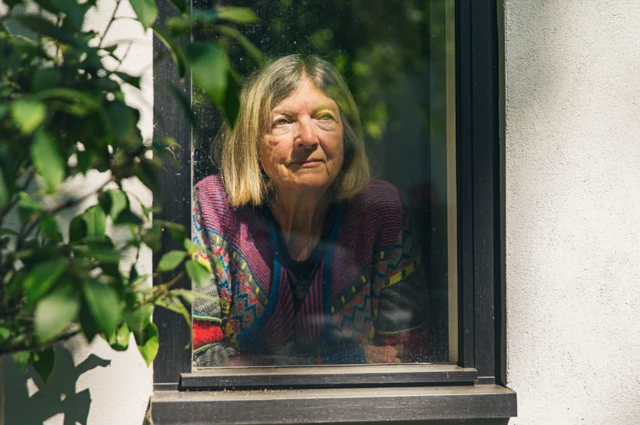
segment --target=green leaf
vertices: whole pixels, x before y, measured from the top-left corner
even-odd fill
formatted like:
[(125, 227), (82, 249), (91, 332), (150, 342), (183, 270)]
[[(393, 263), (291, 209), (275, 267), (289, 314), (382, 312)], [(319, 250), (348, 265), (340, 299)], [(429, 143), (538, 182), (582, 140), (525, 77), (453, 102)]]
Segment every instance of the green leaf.
[(31, 357), (31, 353), (28, 351), (23, 351), (13, 354), (13, 359), (16, 365), (20, 371), (23, 371), (27, 365)]
[(215, 29), (222, 34), (226, 35), (233, 38), (237, 40), (247, 53), (259, 64), (264, 64), (264, 56), (262, 52), (245, 36), (241, 32), (234, 28), (224, 25), (216, 25)]
[(138, 342), (139, 343), (144, 340), (144, 331), (149, 323), (151, 323), (151, 319), (154, 309), (154, 305), (143, 305), (132, 311), (127, 311), (124, 315), (126, 323)]
[(158, 25), (153, 25), (152, 27), (155, 35), (165, 46), (171, 55), (174, 62), (177, 68), (178, 74), (181, 80), (183, 79), (186, 73), (186, 68), (185, 59), (180, 48), (174, 39), (171, 34)]
[(65, 330), (70, 323), (76, 319), (80, 308), (80, 303), (77, 296), (70, 290), (66, 288), (62, 288), (56, 290), (43, 298), (38, 302), (35, 309), (34, 318), (35, 333), (38, 340), (43, 343), (52, 340)]
[(186, 237), (186, 232), (184, 226), (182, 225), (166, 221), (156, 220), (155, 222), (162, 226), (162, 230), (168, 230), (171, 236), (177, 243), (182, 244)]
[(66, 0), (34, 0), (39, 6), (55, 15), (64, 14), (64, 19), (62, 22), (62, 26), (70, 29), (74, 31), (80, 31), (83, 23), (85, 13), (91, 6), (85, 2), (81, 5), (74, 1), (73, 2)]
[(134, 282), (139, 276), (139, 274), (135, 265), (136, 264), (132, 264), (130, 270), (129, 275), (128, 277), (130, 282)]
[(225, 92), (223, 108), (228, 122), (231, 128), (234, 128), (239, 114), (240, 108), (240, 101), (238, 93), (238, 87), (234, 77), (229, 70), (227, 77), (227, 86)]
[(142, 334), (141, 339), (136, 339), (138, 344), (138, 348), (143, 358), (148, 366), (150, 366), (155, 358), (158, 352), (159, 345), (158, 336), (158, 332), (157, 328), (155, 324), (150, 322), (146, 325)]
[(189, 304), (193, 304), (194, 300), (196, 299), (198, 294), (194, 291), (181, 289), (170, 290), (171, 295), (177, 296), (178, 297), (182, 299), (185, 303)]
[(126, 323), (123, 323), (118, 329), (116, 332), (116, 342), (118, 346), (124, 349), (128, 348), (131, 332)]
[(179, 12), (184, 14), (188, 12), (188, 4), (187, 0), (170, 0), (173, 5), (179, 10)]
[(112, 240), (107, 234), (103, 235), (87, 236), (83, 241), (88, 247), (93, 248), (114, 248), (115, 246)]
[(172, 250), (163, 255), (159, 262), (157, 267), (157, 271), (162, 272), (170, 271), (176, 268), (183, 260), (187, 255), (186, 251)]
[(130, 210), (130, 202), (127, 195), (124, 191), (113, 189), (99, 194), (99, 203), (102, 208), (113, 220), (114, 224), (129, 224), (140, 225), (144, 221)]
[(219, 16), (217, 11), (215, 10), (197, 8), (193, 8), (191, 14), (191, 19), (195, 21), (207, 23), (213, 23), (217, 20)]
[(192, 19), (188, 19), (181, 16), (171, 17), (172, 18), (167, 19), (166, 24), (167, 27), (172, 36), (177, 37), (181, 36), (187, 33), (191, 30), (192, 25), (194, 25), (196, 21)]
[(11, 103), (11, 108), (12, 116), (22, 133), (26, 134), (30, 134), (43, 123), (46, 117), (46, 107), (44, 103), (39, 101), (20, 99), (22, 100), (17, 100)]
[(140, 82), (141, 78), (140, 77), (132, 76), (128, 74), (121, 72), (114, 72), (113, 74), (115, 75), (124, 81), (124, 82), (133, 86), (136, 88), (140, 89)]
[(40, 129), (34, 135), (31, 147), (31, 153), (35, 169), (44, 179), (49, 189), (49, 192), (55, 192), (65, 178), (65, 163), (59, 152), (54, 138), (44, 130)]
[(55, 68), (38, 68), (34, 74), (32, 86), (33, 91), (39, 92), (56, 87), (61, 83), (62, 79), (62, 75), (59, 69)]
[(66, 0), (51, 0), (56, 7), (57, 11), (62, 11), (65, 15), (64, 25), (70, 24), (73, 30), (77, 31), (81, 31), (86, 13), (92, 6), (86, 2), (80, 4)]
[(135, 131), (137, 122), (131, 108), (121, 101), (113, 101), (111, 102), (107, 102), (104, 109), (113, 133), (118, 141), (125, 139), (132, 133)]
[(159, 226), (154, 225), (151, 228), (145, 229), (141, 232), (141, 241), (154, 251), (157, 251), (161, 249), (162, 232)]
[(51, 375), (53, 371), (55, 360), (55, 355), (54, 348), (52, 347), (41, 351), (33, 352), (31, 358), (31, 362), (35, 370), (42, 379), (45, 384), (47, 384)]
[(187, 273), (191, 279), (191, 280), (195, 282), (198, 287), (205, 288), (210, 286), (212, 282), (211, 278), (211, 274), (207, 268), (196, 261), (190, 260), (186, 262), (185, 266)]
[(80, 311), (79, 316), (79, 320), (82, 331), (84, 335), (88, 342), (91, 342), (100, 331), (97, 323), (95, 319), (91, 313), (87, 304), (83, 304)]
[(130, 0), (130, 3), (136, 14), (139, 20), (142, 24), (145, 30), (151, 27), (155, 22), (158, 16), (158, 9), (155, 0)]
[(87, 224), (83, 216), (80, 215), (73, 218), (69, 226), (69, 239), (71, 243), (75, 243), (83, 239), (87, 236)]
[(7, 186), (4, 178), (3, 173), (0, 172), (0, 209), (1, 209), (7, 206), (10, 200), (11, 195)]
[(12, 299), (16, 298), (21, 299), (24, 295), (24, 281), (29, 272), (24, 268), (22, 268), (15, 273), (7, 282), (6, 279), (6, 275), (3, 279), (4, 281), (2, 284), (4, 285), (2, 298), (0, 298), (0, 302), (11, 302)]
[(114, 333), (110, 334), (108, 339), (105, 338), (113, 349), (117, 351), (124, 351), (128, 348), (130, 336), (131, 332), (126, 323), (123, 323)]
[(184, 318), (187, 323), (190, 323), (191, 318), (191, 314), (184, 305), (178, 296), (169, 295), (156, 300), (156, 305), (164, 308), (179, 314)]
[(157, 157), (150, 158), (146, 157), (140, 157), (139, 167), (135, 174), (151, 191), (156, 199), (164, 192), (165, 188), (160, 186), (160, 184), (158, 176), (163, 166), (163, 161)]
[(186, 250), (189, 256), (191, 256), (195, 253), (198, 252), (207, 251), (206, 247), (203, 246), (192, 241), (188, 239), (184, 239), (183, 244), (184, 249)]
[(114, 220), (121, 212), (129, 207), (129, 200), (125, 192), (117, 189), (112, 189), (107, 191), (101, 192), (98, 197), (99, 203), (103, 211), (109, 215)]
[(176, 140), (175, 138), (168, 136), (159, 136), (161, 137), (157, 137), (153, 140), (158, 141), (158, 142), (162, 147), (162, 149), (168, 149), (166, 148), (176, 149), (180, 149), (181, 146), (179, 144)]
[(177, 170), (181, 168), (181, 166), (177, 158), (176, 154), (176, 150), (180, 149), (180, 146), (174, 138), (166, 136), (155, 136), (152, 140), (151, 148), (155, 155), (156, 155), (164, 161), (172, 166)]
[(113, 333), (121, 315), (121, 311), (119, 303), (119, 298), (115, 290), (111, 287), (101, 283), (94, 279), (87, 279), (83, 281), (82, 288), (84, 297), (95, 320), (100, 330), (107, 334)]
[(63, 240), (62, 235), (59, 230), (58, 225), (54, 217), (49, 215), (44, 215), (39, 223), (43, 238), (51, 240), (56, 242), (60, 242)]
[(35, 302), (48, 293), (55, 283), (67, 268), (67, 264), (61, 259), (39, 263), (29, 272), (23, 284), (27, 301), (30, 304)]
[(114, 223), (119, 225), (126, 224), (141, 225), (144, 221), (139, 216), (134, 213), (128, 208), (120, 213), (114, 221)]
[(5, 327), (0, 327), (0, 343), (1, 343), (7, 340), (11, 335), (11, 330)]
[(83, 174), (87, 172), (92, 166), (96, 158), (95, 153), (91, 151), (85, 151), (76, 151), (77, 160), (77, 164), (76, 166), (78, 171)]
[(86, 225), (87, 236), (91, 237), (94, 236), (104, 236), (106, 232), (106, 216), (104, 212), (98, 204), (87, 209), (82, 215)]
[(57, 99), (61, 98), (70, 101), (82, 103), (82, 115), (86, 114), (87, 109), (91, 110), (99, 108), (101, 105), (99, 101), (92, 95), (84, 91), (76, 90), (64, 87), (54, 87), (34, 94), (33, 98), (40, 100), (53, 99)]
[(104, 247), (95, 247), (91, 248), (83, 245), (73, 247), (74, 254), (75, 253), (80, 257), (84, 257), (93, 258), (98, 261), (105, 264), (102, 264), (103, 267), (106, 264), (117, 264), (120, 260), (120, 253), (116, 249)]
[(218, 15), (220, 19), (224, 19), (235, 23), (242, 24), (248, 24), (253, 23), (257, 21), (257, 17), (255, 13), (249, 8), (236, 7), (224, 7), (217, 10)]
[(178, 16), (167, 19), (166, 24), (170, 32), (175, 38), (183, 35), (190, 31), (193, 25), (202, 22), (208, 24), (210, 24), (216, 21), (218, 17), (218, 13), (216, 11), (196, 8), (193, 8), (191, 12), (191, 16), (187, 18), (186, 16)]
[(207, 94), (217, 105), (221, 106), (224, 99), (227, 87), (227, 78), (229, 67), (228, 59), (225, 53), (213, 44), (200, 42), (195, 42), (186, 45), (184, 51), (191, 68), (193, 76), (197, 83), (204, 89)]

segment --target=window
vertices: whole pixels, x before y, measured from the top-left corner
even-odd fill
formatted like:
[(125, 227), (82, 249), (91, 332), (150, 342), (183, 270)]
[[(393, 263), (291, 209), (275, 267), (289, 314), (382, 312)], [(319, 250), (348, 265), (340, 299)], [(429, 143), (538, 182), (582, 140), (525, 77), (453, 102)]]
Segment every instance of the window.
[[(154, 318), (160, 333), (160, 352), (153, 368), (156, 394), (152, 400), (155, 423), (197, 423), (213, 416), (226, 423), (257, 422), (251, 403), (273, 403), (261, 423), (296, 422), (303, 423), (353, 421), (490, 418), (515, 416), (515, 394), (497, 385), (502, 384), (503, 292), (500, 270), (500, 154), (498, 138), (498, 57), (497, 8), (495, 0), (430, 0), (398, 6), (392, 2), (380, 2), (382, 15), (375, 18), (394, 22), (371, 34), (378, 46), (397, 24), (393, 19), (426, 20), (431, 26), (409, 26), (395, 33), (407, 37), (402, 43), (413, 43), (404, 58), (401, 51), (391, 69), (401, 69), (402, 78), (384, 77), (385, 70), (371, 69), (372, 52), (355, 52), (370, 46), (363, 40), (353, 46), (336, 47), (333, 38), (350, 41), (358, 35), (348, 31), (350, 25), (337, 23), (323, 27), (329, 17), (301, 20), (310, 28), (306, 45), (299, 48), (345, 63), (348, 71), (374, 74), (360, 86), (351, 80), (351, 89), (369, 104), (362, 116), (378, 174), (398, 186), (419, 226), (431, 289), (430, 328), (433, 343), (421, 364), (268, 368), (218, 368), (192, 372), (189, 329), (176, 317), (158, 310)], [(191, 165), (191, 130), (163, 86), (162, 79), (177, 80), (170, 66), (158, 65), (155, 70), (155, 104), (159, 114), (171, 117), (171, 130), (183, 146), (177, 158), (186, 172), (168, 172), (163, 176), (167, 194), (162, 201), (162, 218), (190, 225), (192, 184), (210, 172), (206, 143), (199, 144)], [(286, 24), (301, 13), (286, 15), (292, 2), (253, 1), (249, 3), (269, 25), (256, 25), (248, 36), (264, 42), (258, 47), (275, 56), (293, 51), (282, 43), (291, 36)], [(209, 123), (194, 139), (211, 140), (220, 121), (214, 110), (203, 107), (198, 113)], [(229, 389), (279, 389), (275, 394), (195, 391)], [(344, 403), (344, 397), (357, 397), (359, 401), (346, 410), (335, 409)], [(383, 414), (371, 407), (388, 403), (390, 412)], [(185, 82), (185, 95), (197, 103), (198, 93), (191, 94)], [(436, 186), (444, 202), (432, 202)], [(206, 1), (192, 1), (195, 7), (212, 7)], [(397, 167), (398, 158), (407, 158), (409, 165)], [(340, 54), (351, 47), (351, 56), (340, 60)], [(361, 389), (373, 386), (380, 388), (376, 393)], [(404, 411), (392, 407), (400, 404), (409, 407)], [(361, 2), (343, 2), (346, 8)], [(406, 142), (389, 143), (392, 137)], [(252, 64), (239, 69), (248, 73)], [(428, 17), (420, 16), (425, 10), (431, 11)], [(385, 11), (385, 3), (396, 9)], [(186, 279), (179, 284), (190, 287)], [(172, 248), (168, 237), (165, 247)], [(160, 13), (172, 13), (169, 7)], [(440, 139), (440, 147), (431, 141)]]
[[(409, 337), (413, 344), (405, 344), (403, 361), (440, 363), (457, 361), (457, 281), (455, 129), (455, 36), (453, 0), (408, 1), (400, 8), (394, 2), (380, 1), (373, 8), (369, 1), (298, 2), (262, 0), (233, 4), (252, 7), (260, 17), (258, 24), (241, 28), (242, 32), (269, 57), (276, 58), (292, 53), (319, 55), (334, 65), (347, 82), (359, 108), (373, 175), (398, 189), (407, 213), (414, 224), (405, 234), (419, 254), (407, 254), (405, 276), (398, 280), (404, 269), (387, 267), (388, 283), (375, 281), (383, 274), (375, 271), (397, 250), (377, 246), (370, 266), (340, 262), (339, 248), (346, 245), (345, 235), (353, 231), (348, 208), (335, 241), (328, 237), (313, 254), (333, 252), (330, 277), (333, 332), (321, 346), (301, 349), (299, 341), (292, 350), (277, 349), (276, 362), (297, 363), (323, 357), (320, 351), (335, 353), (324, 356), (325, 361), (353, 362), (362, 361), (353, 351), (366, 340), (384, 341), (390, 344)], [(219, 326), (202, 313), (215, 310), (211, 302), (196, 302), (194, 363), (199, 366), (218, 366), (225, 361), (232, 336), (248, 328), (247, 301), (233, 303), (233, 296), (252, 294), (255, 301), (251, 306), (266, 315), (269, 307), (278, 301), (262, 294), (273, 294), (276, 285), (252, 270), (253, 266), (268, 267), (268, 263), (228, 247), (230, 237), (198, 226), (201, 239), (220, 249), (219, 261), (228, 261), (230, 271), (221, 275), (220, 295), (232, 302), (224, 341), (206, 344), (199, 335)], [(203, 92), (194, 89), (192, 102), (200, 119), (199, 132), (193, 135), (193, 181), (198, 182), (217, 171), (211, 160), (212, 141), (220, 129), (222, 117)], [(246, 76), (259, 67), (258, 61), (214, 30), (193, 34), (198, 41), (215, 42), (228, 46), (235, 69)], [(251, 208), (249, 222), (258, 234), (261, 222), (270, 222), (270, 215)], [(353, 313), (357, 310), (373, 310), (375, 291), (382, 285), (377, 320)], [(267, 354), (250, 357), (239, 352), (230, 362), (270, 361)], [(347, 285), (339, 285), (334, 275), (353, 275)], [(238, 255), (242, 257), (243, 272), (233, 270)], [(212, 7), (212, 2), (200, 1), (193, 6), (206, 9)], [(345, 250), (364, 252), (364, 242)], [(340, 346), (339, 351), (326, 349), (333, 343)], [(292, 353), (309, 353), (295, 358)], [(337, 214), (328, 214), (328, 223)], [(234, 253), (231, 259), (222, 252)], [(414, 330), (401, 334), (402, 328)], [(334, 211), (341, 203), (333, 202)]]

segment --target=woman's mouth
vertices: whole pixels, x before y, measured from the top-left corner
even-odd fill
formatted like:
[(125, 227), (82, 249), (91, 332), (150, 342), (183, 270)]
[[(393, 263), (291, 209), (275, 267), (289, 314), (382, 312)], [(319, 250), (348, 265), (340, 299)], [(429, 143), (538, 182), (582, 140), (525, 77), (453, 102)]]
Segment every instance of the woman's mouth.
[(294, 164), (305, 168), (318, 166), (323, 163), (323, 161), (316, 159), (307, 159), (307, 160), (295, 162)]

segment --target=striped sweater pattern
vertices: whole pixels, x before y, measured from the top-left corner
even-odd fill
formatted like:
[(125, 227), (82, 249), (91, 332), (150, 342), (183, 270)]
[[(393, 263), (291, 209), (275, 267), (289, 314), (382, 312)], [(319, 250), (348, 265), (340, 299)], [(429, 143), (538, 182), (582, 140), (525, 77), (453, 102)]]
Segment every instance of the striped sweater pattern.
[(339, 203), (337, 217), (325, 255), (299, 311), (294, 313), (292, 295), (287, 273), (281, 264), (279, 251), (286, 248), (278, 246), (274, 224), (259, 209), (248, 206), (235, 209), (229, 205), (221, 178), (214, 175), (203, 179), (194, 189), (192, 240), (210, 249), (210, 254), (203, 254), (199, 261), (210, 268), (212, 284), (206, 288), (196, 290), (216, 299), (196, 299), (193, 308), (194, 330), (194, 362), (195, 366), (349, 363), (364, 363), (361, 347), (366, 344), (381, 344), (402, 342), (424, 327), (427, 315), (426, 287), (423, 276), (419, 250), (413, 240), (411, 220), (405, 214), (397, 189), (389, 183), (373, 179), (366, 191), (350, 200)]

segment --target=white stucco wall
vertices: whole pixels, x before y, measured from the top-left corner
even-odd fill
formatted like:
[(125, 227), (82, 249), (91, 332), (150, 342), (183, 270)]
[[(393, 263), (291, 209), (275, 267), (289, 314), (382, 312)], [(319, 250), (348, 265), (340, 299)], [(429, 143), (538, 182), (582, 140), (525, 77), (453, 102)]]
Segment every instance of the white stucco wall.
[(505, 0), (506, 146), (506, 246), (508, 382), (518, 392), (519, 418), (511, 420), (510, 425), (631, 425), (640, 423), (640, 370), (635, 368), (640, 350), (640, 27), (640, 1), (628, 0)]
[[(11, 361), (5, 361), (3, 370), (5, 403), (5, 425), (34, 425), (42, 423), (46, 425), (60, 425), (64, 423), (87, 423), (93, 425), (142, 424), (152, 388), (152, 368), (147, 368), (133, 341), (128, 352), (117, 353), (98, 337), (90, 346), (80, 336), (61, 346), (53, 373), (48, 386), (43, 386), (38, 377), (34, 379), (19, 373)], [(122, 65), (121, 70), (141, 76), (142, 94), (132, 90), (125, 91), (127, 103), (141, 109), (141, 120), (139, 125), (145, 138), (151, 138), (153, 130), (153, 118), (152, 41), (151, 33), (144, 34), (142, 27), (132, 20), (122, 19), (112, 25), (105, 40), (109, 44), (126, 40), (133, 41), (131, 49)], [(98, 0), (98, 9), (92, 9), (85, 19), (85, 27), (103, 32), (115, 6), (115, 0)], [(104, 180), (105, 176), (91, 172), (86, 179), (75, 179), (63, 188), (69, 193), (84, 194)], [(151, 193), (140, 183), (132, 180), (127, 182), (126, 189), (134, 193), (147, 205), (151, 205)], [(138, 269), (142, 273), (151, 271), (151, 253), (145, 250), (141, 256)], [(135, 16), (127, 1), (123, 1), (118, 11), (117, 17)], [(86, 360), (93, 367), (86, 372), (76, 367)], [(120, 238), (118, 232), (111, 232), (115, 242)], [(84, 208), (97, 201), (89, 199)], [(116, 52), (124, 53), (126, 46)], [(129, 230), (122, 229), (127, 235)]]

